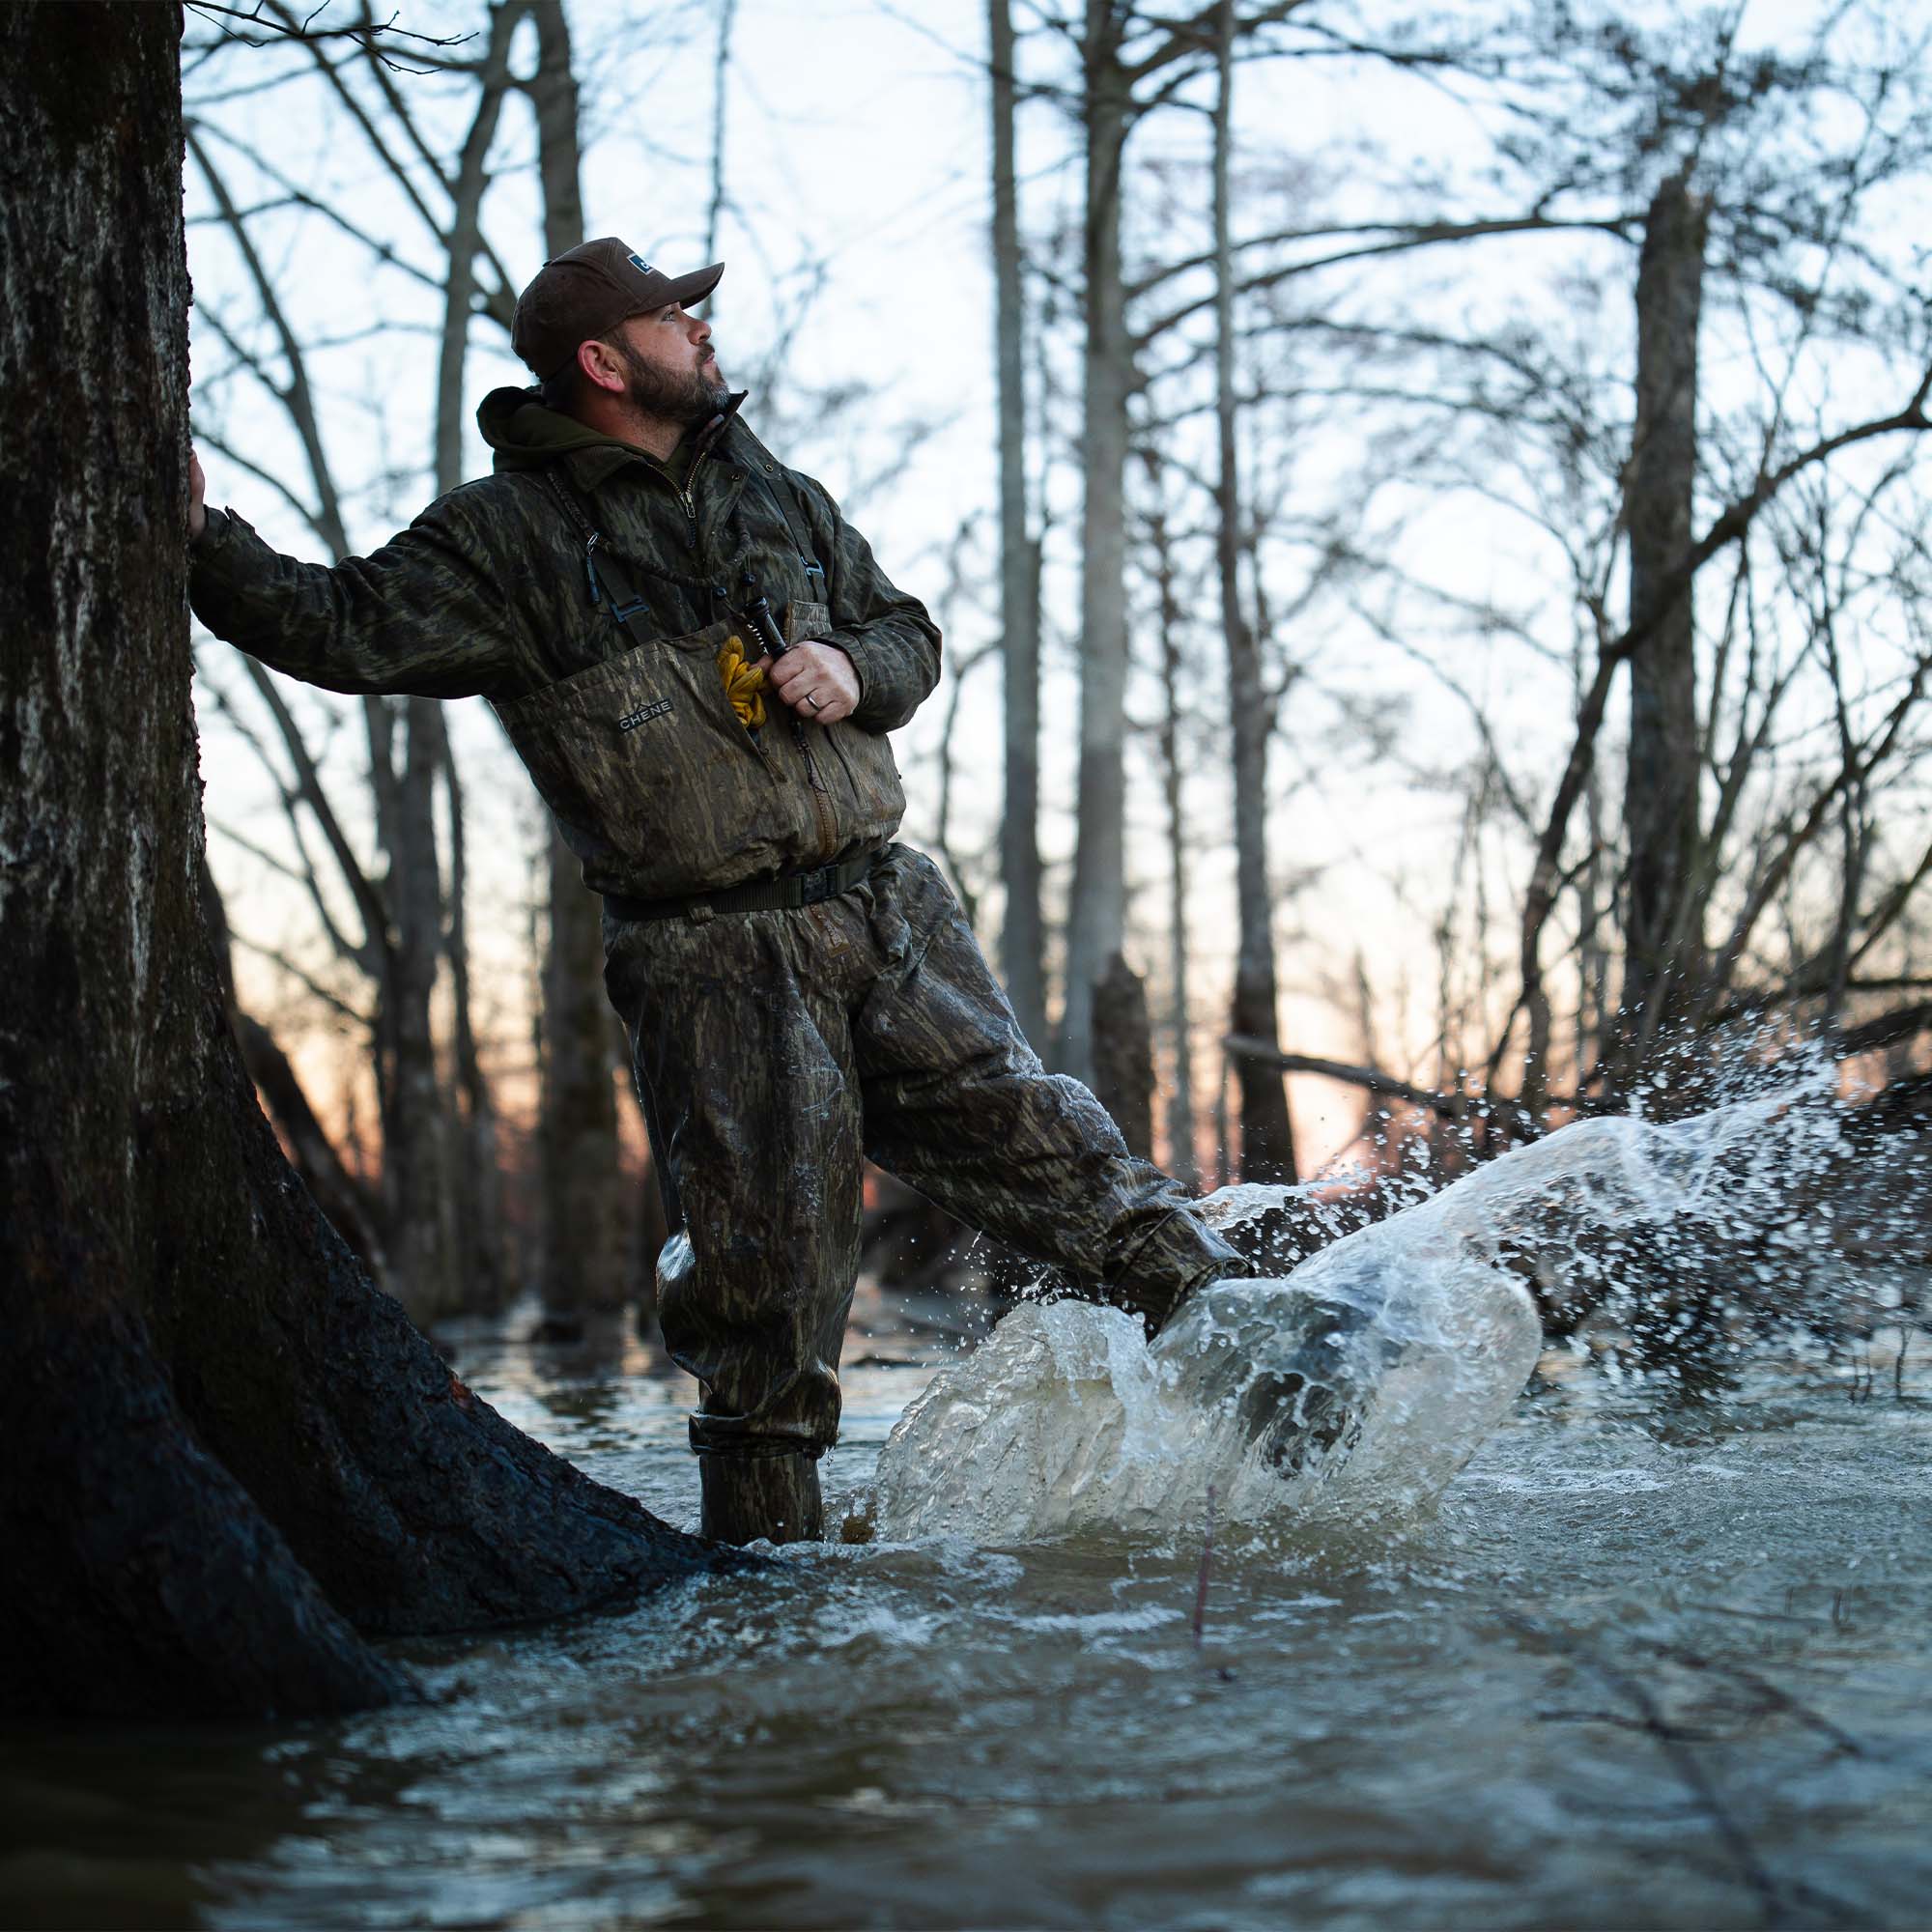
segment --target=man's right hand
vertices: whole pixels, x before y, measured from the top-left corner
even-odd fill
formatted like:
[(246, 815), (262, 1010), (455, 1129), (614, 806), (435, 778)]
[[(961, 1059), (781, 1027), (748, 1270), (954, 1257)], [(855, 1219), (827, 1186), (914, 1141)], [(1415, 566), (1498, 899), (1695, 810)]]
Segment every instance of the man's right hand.
[(188, 518), (188, 533), (190, 544), (200, 538), (206, 526), (205, 489), (205, 477), (196, 453), (191, 448), (190, 455)]

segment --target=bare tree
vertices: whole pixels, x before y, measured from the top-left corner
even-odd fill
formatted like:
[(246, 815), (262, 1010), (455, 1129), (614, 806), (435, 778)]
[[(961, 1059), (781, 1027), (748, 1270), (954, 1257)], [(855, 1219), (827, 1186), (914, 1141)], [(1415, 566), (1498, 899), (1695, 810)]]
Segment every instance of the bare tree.
[(1624, 1025), (1636, 1057), (1702, 976), (1686, 898), (1698, 871), (1700, 767), (1692, 591), (1686, 585), (1660, 611), (1661, 587), (1690, 544), (1696, 473), (1697, 356), (1708, 213), (1682, 175), (1673, 175), (1661, 185), (1647, 213), (1636, 287), (1635, 421), (1626, 497), (1632, 620), (1649, 629), (1630, 658), (1630, 719), (1624, 810), (1629, 850), (1624, 940)]
[[(1268, 853), (1267, 757), (1273, 724), (1255, 634), (1243, 611), (1238, 580), (1242, 507), (1237, 456), (1237, 402), (1235, 384), (1236, 273), (1232, 236), (1233, 104), (1236, 14), (1234, 0), (1219, 0), (1216, 23), (1217, 88), (1213, 117), (1213, 238), (1215, 291), (1215, 412), (1218, 459), (1216, 494), (1218, 581), (1226, 652), (1234, 779), (1238, 941), (1230, 1031), (1271, 1045), (1278, 1041), (1278, 1002)], [(1264, 1057), (1248, 1055), (1237, 1063), (1242, 1179), (1292, 1181), (1297, 1178), (1285, 1081)]]
[(1005, 900), (998, 952), (1007, 989), (1023, 1031), (1033, 1041), (1046, 1038), (1042, 880), (1037, 830), (1039, 814), (1040, 553), (1030, 526), (1026, 485), (1027, 413), (1024, 368), (1026, 310), (1015, 150), (1016, 47), (1009, 0), (988, 0), (992, 176), (992, 245), (998, 423), (1001, 618), (1003, 642), (1005, 775), (1001, 826), (1001, 878)]
[[(442, 84), (468, 90), (464, 138), (446, 160), (420, 124), (420, 111), (359, 41), (346, 57), (306, 42), (305, 58), (435, 251), (418, 267), (312, 195), (292, 196), (306, 215), (330, 222), (438, 295), (440, 319), (431, 478), (440, 491), (461, 482), (465, 467), (466, 368), (472, 321), (480, 315), (507, 331), (513, 284), (484, 231), (485, 201), (498, 175), (491, 160), (506, 106), (521, 94), (531, 105), (547, 255), (583, 240), (578, 98), (569, 21), (561, 0), (495, 0), (473, 45), (438, 63)], [(493, 1302), (502, 1264), (496, 1121), (469, 1000), (464, 793), (439, 707), (430, 700), (365, 700), (377, 785), (377, 824), (399, 842), (382, 875), (384, 895), (407, 895), (385, 918), (412, 965), (406, 981), (412, 1024), (383, 1034), (386, 1130), (391, 1072), (408, 1068), (412, 1104), (430, 1094), (436, 1055), (427, 1021), (437, 951), (416, 956), (434, 928), (450, 973), (455, 1109), (440, 1109), (447, 1144), (437, 1158), (410, 1155), (418, 1106), (398, 1121), (392, 1168), (412, 1200), (422, 1200), (413, 1177), (446, 1172), (457, 1185), (445, 1210), (407, 1215), (420, 1248), (440, 1226), (469, 1301)], [(601, 923), (573, 858), (551, 826), (538, 1157), (544, 1251), (539, 1272), (551, 1317), (573, 1323), (583, 1306), (616, 1307), (632, 1297), (639, 1275), (629, 1228), (635, 1214), (617, 1130), (612, 1032), (601, 988)], [(281, 385), (228, 327), (239, 366), (299, 403), (312, 472), (322, 459), (321, 423), (308, 378)], [(285, 365), (299, 368), (300, 350), (254, 249), (244, 255), (266, 308), (272, 306)], [(331, 554), (348, 549), (340, 492), (331, 480), (317, 482)], [(416, 752), (439, 749), (451, 845), (440, 859), (430, 769)], [(398, 1256), (398, 1273), (410, 1279), (433, 1264), (429, 1250)], [(247, 217), (224, 197), (225, 218), (240, 238)], [(416, 1296), (426, 1310), (448, 1304), (443, 1293)], [(264, 156), (243, 151), (252, 167), (273, 171)], [(526, 67), (517, 51), (526, 39), (534, 43)]]
[[(552, 821), (548, 840), (548, 946), (541, 976), (544, 1015), (539, 1152), (543, 1236), (540, 1287), (547, 1321), (574, 1328), (586, 1310), (620, 1308), (644, 1287), (633, 1259), (636, 1212), (627, 1196), (613, 1082), (611, 1021), (602, 984), (603, 947), (600, 906), (582, 885), (580, 865)], [(553, 257), (584, 241), (580, 118), (569, 23), (560, 0), (545, 0), (536, 9), (538, 56), (526, 86), (536, 112), (546, 257)], [(729, 34), (728, 11), (721, 29), (719, 136), (722, 156), (724, 56)]]
[[(688, 1573), (711, 1557), (627, 1498), (585, 1480), (475, 1399), (357, 1266), (282, 1160), (236, 1055), (199, 896), (202, 836), (185, 605), (187, 384), (178, 14), (164, 8), (29, 5), (0, 15), (0, 138), (40, 219), (0, 230), (0, 274), (36, 297), (0, 320), (0, 374), (20, 400), (22, 435), (5, 454), (8, 651), (0, 662), (0, 836), (11, 858), (0, 898), (0, 950), (17, 1019), (0, 1037), (0, 1523), (14, 1566), (0, 1616), (0, 1704), (10, 1711), (188, 1716), (331, 1713), (418, 1693), (405, 1668), (372, 1649), (365, 1635), (451, 1631), (586, 1608)], [(94, 343), (113, 377), (80, 412), (40, 375), (76, 339)], [(83, 232), (113, 257), (111, 279), (70, 238)]]
[[(1220, 0), (1184, 16), (1156, 15), (1125, 0), (1089, 0), (1081, 20), (1045, 11), (1042, 24), (1065, 43), (1079, 62), (1079, 85), (1062, 94), (1077, 109), (1085, 188), (1082, 213), (1080, 462), (1084, 493), (1081, 537), (1081, 717), (1076, 806), (1078, 843), (1068, 908), (1065, 996), (1056, 1053), (1074, 1074), (1091, 1070), (1091, 998), (1094, 978), (1121, 944), (1125, 913), (1125, 726), (1129, 658), (1124, 584), (1126, 469), (1134, 408), (1156, 377), (1149, 358), (1223, 301), (1250, 301), (1352, 263), (1386, 263), (1422, 249), (1528, 233), (1560, 233), (1603, 225), (1540, 210), (1452, 220), (1431, 215), (1344, 225), (1311, 220), (1235, 237), (1232, 227), (1200, 249), (1126, 268), (1122, 227), (1129, 197), (1128, 150), (1133, 131), (1161, 111), (1199, 106), (1199, 88), (1238, 61), (1295, 56), (1413, 66), (1425, 60), (1398, 36), (1374, 45), (1330, 21), (1315, 0), (1221, 8)], [(1286, 1105), (1262, 1091), (1280, 1083), (1258, 1072), (1247, 1084), (1259, 1158), (1285, 1167)], [(1253, 1009), (1265, 998), (1267, 967), (1252, 922), (1244, 967)], [(1244, 865), (1251, 905), (1266, 894), (1264, 855), (1248, 852)], [(1265, 761), (1250, 739), (1241, 750), (1246, 781), (1259, 779)], [(1244, 794), (1241, 812), (1265, 809)]]
[(1169, 1025), (1172, 1073), (1166, 1117), (1167, 1167), (1185, 1185), (1199, 1180), (1191, 1030), (1190, 952), (1187, 911), (1188, 844), (1183, 806), (1185, 760), (1181, 746), (1183, 669), (1182, 636), (1185, 619), (1158, 452), (1148, 447), (1141, 452), (1149, 479), (1148, 548), (1157, 605), (1162, 709), (1159, 726), (1160, 760), (1167, 840)]
[[(1550, 756), (1542, 733), (1513, 749), (1492, 698), (1438, 663), (1429, 668), (1464, 713), (1476, 747), (1459, 777), (1481, 832), (1453, 873), (1463, 943), (1475, 948), (1509, 919), (1516, 983), (1460, 1011), (1467, 1037), (1450, 1053), (1447, 1002), (1436, 1097), (1466, 1065), (1495, 1132), (1523, 1133), (1577, 1107), (1618, 1103), (1666, 1050), (1681, 1066), (1662, 1099), (1689, 1105), (1702, 1090), (1687, 1069), (1708, 1033), (1754, 1012), (1836, 1019), (1912, 991), (1907, 915), (1926, 850), (1921, 823), (1874, 810), (1878, 787), (1910, 785), (1922, 754), (1923, 655), (1910, 615), (1923, 576), (1918, 472), (1932, 358), (1919, 273), (1875, 213), (1896, 186), (1927, 176), (1925, 49), (1896, 43), (1870, 9), (1829, 9), (1813, 42), (1742, 54), (1732, 14), (1643, 29), (1600, 9), (1586, 34), (1558, 26), (1442, 63), (1506, 114), (1495, 168), (1536, 211), (1518, 232), (1640, 243), (1634, 274), (1564, 258), (1536, 318), (1455, 326), (1421, 296), (1368, 319), (1282, 312), (1283, 334), (1330, 358), (1336, 387), (1430, 422), (1410, 484), (1501, 507), (1560, 561), (1572, 648), (1556, 648), (1537, 619), (1412, 578), (1392, 547), (1356, 562), (1393, 600), (1373, 624), (1389, 648), (1420, 661), (1418, 612), (1502, 677), (1563, 675), (1573, 713)], [(1720, 396), (1699, 384), (1700, 340), (1718, 328), (1727, 384)], [(1556, 990), (1575, 969), (1573, 1009)]]
[[(280, 738), (292, 776), (279, 788), (311, 814), (362, 923), (353, 937), (325, 921), (339, 956), (369, 974), (375, 984), (370, 1039), (384, 1130), (384, 1195), (394, 1284), (416, 1310), (431, 1315), (453, 1305), (456, 1272), (450, 1246), (454, 1224), (446, 1195), (441, 1106), (429, 1005), (443, 935), (433, 808), (436, 760), (425, 734), (440, 725), (420, 716), (400, 719), (393, 703), (372, 697), (363, 704), (378, 848), (386, 861), (380, 874), (356, 858), (299, 724), (259, 666), (246, 667)], [(294, 497), (317, 537), (336, 558), (350, 554), (342, 500), (326, 449), (305, 356), (239, 209), (200, 131), (190, 125), (186, 147), (245, 267), (279, 360), (280, 374), (242, 339), (242, 327), (210, 312), (212, 327), (231, 351), (234, 368), (265, 388), (286, 411), (309, 466), (312, 498)], [(205, 424), (202, 434), (213, 447), (230, 453), (222, 431)]]
[(1089, 0), (1080, 50), (1083, 77), (1081, 113), (1086, 180), (1082, 263), (1084, 298), (1081, 698), (1076, 813), (1079, 838), (1067, 918), (1065, 991), (1056, 1057), (1075, 1077), (1094, 1078), (1093, 1009), (1096, 984), (1123, 940), (1125, 912), (1124, 745), (1127, 646), (1124, 573), (1124, 480), (1133, 371), (1122, 254), (1122, 210), (1126, 144), (1132, 124), (1134, 77), (1123, 53), (1130, 19), (1122, 0)]

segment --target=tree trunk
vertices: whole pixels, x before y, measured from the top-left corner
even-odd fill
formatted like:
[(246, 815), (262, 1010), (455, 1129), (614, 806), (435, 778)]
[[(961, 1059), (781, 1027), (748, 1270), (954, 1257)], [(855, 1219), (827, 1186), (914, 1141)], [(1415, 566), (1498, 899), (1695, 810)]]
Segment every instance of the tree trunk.
[(1578, 882), (1577, 944), (1578, 988), (1573, 1088), (1578, 1092), (1593, 1077), (1606, 1051), (1611, 1032), (1609, 907), (1614, 895), (1606, 878), (1608, 843), (1605, 826), (1605, 805), (1604, 786), (1594, 761), (1584, 794), (1587, 856)]
[(1630, 852), (1625, 931), (1624, 1030), (1629, 1071), (1686, 999), (1701, 972), (1702, 930), (1694, 896), (1700, 848), (1698, 731), (1692, 592), (1671, 582), (1690, 551), (1696, 465), (1697, 351), (1709, 210), (1679, 175), (1662, 186), (1648, 211), (1637, 283), (1637, 361), (1634, 442), (1626, 484), (1625, 516), (1631, 546), (1630, 621), (1634, 627), (1653, 625), (1631, 657), (1631, 716), (1625, 807)]
[[(442, 733), (437, 699), (369, 699), (370, 717), (387, 720), (374, 734), (372, 767), (388, 869), (384, 892), (391, 923), (388, 960), (383, 990), (382, 1036), (385, 1050), (384, 1172), (389, 1250), (395, 1262), (398, 1285), (415, 1319), (426, 1321), (454, 1311), (465, 1303), (456, 1248), (445, 1098), (440, 1077), (432, 1004), (443, 945), (441, 878), (434, 805)], [(401, 770), (394, 766), (396, 723), (404, 726)]]
[(1039, 622), (1036, 541), (1029, 531), (1025, 474), (1026, 409), (1024, 375), (1025, 317), (1015, 150), (1015, 42), (1009, 0), (989, 0), (996, 365), (997, 369), (1005, 774), (1000, 853), (1005, 900), (999, 956), (1009, 997), (1027, 1038), (1041, 1043), (1046, 1037), (1041, 864), (1037, 840), (1039, 807)]
[(721, 0), (713, 79), (713, 112), (710, 169), (710, 191), (702, 254), (705, 264), (715, 260), (726, 203), (727, 111), (729, 93), (729, 73), (737, 0)]
[(1085, 37), (1083, 124), (1087, 168), (1084, 254), (1085, 322), (1083, 443), (1084, 471), (1081, 716), (1077, 799), (1077, 844), (1067, 931), (1065, 1002), (1057, 1056), (1065, 1071), (1091, 1081), (1094, 1075), (1092, 1026), (1096, 982), (1122, 943), (1124, 928), (1124, 760), (1127, 638), (1124, 570), (1124, 478), (1133, 363), (1122, 263), (1122, 178), (1132, 99), (1131, 77), (1122, 64), (1121, 0), (1088, 0)]
[(621, 1160), (611, 1052), (612, 1030), (601, 980), (601, 913), (596, 898), (582, 885), (579, 862), (552, 826), (550, 879), (551, 931), (544, 968), (545, 1023), (539, 1153), (544, 1235), (541, 1296), (546, 1317), (553, 1324), (578, 1322), (586, 1311), (620, 1309), (631, 1296), (633, 1220)]
[(322, 1211), (375, 1280), (384, 1280), (386, 1268), (372, 1204), (324, 1130), (295, 1070), (269, 1029), (240, 1009), (233, 981), (231, 938), (224, 905), (205, 856), (198, 867), (201, 908), (225, 1007), (245, 1069), (281, 1140), (296, 1170)]
[[(574, 1326), (587, 1310), (621, 1307), (647, 1279), (635, 1265), (640, 1210), (622, 1167), (611, 1049), (613, 1032), (604, 988), (601, 907), (582, 883), (580, 866), (553, 823), (549, 849), (549, 943), (542, 973), (543, 1052), (538, 1149), (543, 1238), (540, 1291), (548, 1321)], [(540, 63), (530, 85), (538, 119), (546, 254), (552, 258), (584, 240), (577, 91), (568, 20), (557, 0), (536, 7)], [(722, 30), (721, 52), (728, 43), (728, 20)]]
[(1190, 1030), (1189, 952), (1186, 911), (1186, 846), (1179, 732), (1184, 676), (1180, 643), (1183, 614), (1177, 584), (1165, 502), (1161, 500), (1158, 458), (1149, 450), (1146, 460), (1154, 504), (1149, 524), (1159, 607), (1163, 705), (1160, 744), (1164, 798), (1167, 813), (1171, 1027), (1174, 1074), (1167, 1111), (1167, 1169), (1186, 1186), (1195, 1187), (1199, 1180)]
[(510, 44), (524, 13), (521, 6), (499, 2), (491, 8), (488, 43), (476, 70), (477, 100), (451, 184), (452, 211), (447, 236), (447, 261), (435, 422), (435, 475), (439, 496), (464, 481), (465, 381), (469, 326), (476, 303), (475, 259), (480, 243), (482, 203), (491, 182), (486, 167), (507, 90)]
[[(416, 729), (432, 730), (448, 806), (449, 835), (447, 918), (439, 917), (440, 946), (451, 974), (454, 1105), (439, 1109), (446, 1142), (451, 1243), (443, 1277), (452, 1307), (470, 1309), (497, 1306), (503, 1293), (501, 1179), (494, 1101), (481, 1066), (470, 1008), (467, 918), (467, 855), (462, 784), (440, 707), (412, 699), (409, 710), (412, 749)], [(481, 208), (490, 184), (487, 163), (509, 84), (509, 54), (525, 9), (501, 0), (491, 8), (488, 43), (477, 72), (478, 97), (454, 177), (434, 436), (435, 484), (440, 496), (464, 481), (467, 349), (476, 292), (475, 259), (481, 243)]]
[(461, 1278), (464, 1307), (497, 1307), (504, 1297), (505, 1257), (502, 1175), (497, 1115), (474, 1027), (468, 947), (467, 839), (463, 786), (446, 730), (439, 714), (441, 766), (449, 820), (449, 889), (443, 946), (451, 974), (452, 1032), (458, 1144), (454, 1182), (456, 1212), (456, 1261)]
[[(1213, 172), (1216, 343), (1215, 355), (1219, 472), (1216, 494), (1219, 589), (1228, 666), (1233, 752), (1238, 939), (1230, 1031), (1278, 1046), (1278, 1003), (1267, 846), (1267, 755), (1273, 713), (1264, 689), (1258, 639), (1242, 611), (1239, 597), (1240, 514), (1235, 378), (1234, 270), (1231, 235), (1232, 100), (1235, 14), (1233, 0), (1220, 0), (1218, 18), (1219, 87), (1214, 113)], [(1240, 1174), (1243, 1180), (1293, 1182), (1296, 1176), (1284, 1075), (1266, 1060), (1245, 1055), (1236, 1063), (1239, 1094)]]
[[(16, 417), (0, 461), (0, 585), (10, 647), (0, 659), (0, 951), (15, 1019), (0, 1036), (0, 1530), (10, 1573), (0, 1603), (0, 1707), (128, 1714), (295, 1713), (353, 1709), (408, 1691), (411, 1680), (355, 1634), (448, 1631), (590, 1607), (711, 1561), (713, 1553), (554, 1458), (474, 1399), (357, 1266), (282, 1159), (238, 1058), (198, 898), (202, 844), (185, 608), (186, 344), (177, 9), (22, 2), (0, 13), (0, 135), (12, 172), (0, 237), (0, 371)], [(99, 364), (83, 410), (46, 375), (87, 342)]]
[(534, 0), (530, 10), (537, 26), (538, 57), (535, 72), (526, 84), (536, 117), (547, 256), (553, 256), (582, 242), (583, 235), (579, 128), (579, 98), (574, 76), (570, 29), (561, 0)]
[(1151, 1028), (1144, 982), (1132, 971), (1122, 954), (1116, 952), (1094, 989), (1093, 1022), (1094, 1092), (1118, 1123), (1130, 1151), (1151, 1160), (1152, 1150), (1152, 1098), (1155, 1083), (1152, 1062)]

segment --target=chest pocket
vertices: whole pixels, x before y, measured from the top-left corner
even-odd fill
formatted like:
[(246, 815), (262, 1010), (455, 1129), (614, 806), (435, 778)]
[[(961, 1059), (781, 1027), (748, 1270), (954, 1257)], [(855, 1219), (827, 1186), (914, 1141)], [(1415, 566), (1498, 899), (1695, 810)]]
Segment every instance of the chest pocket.
[(782, 786), (730, 708), (715, 659), (734, 626), (722, 621), (678, 638), (641, 643), (535, 693), (496, 707), (517, 752), (582, 859), (591, 887), (657, 896), (696, 890), (762, 869), (788, 838)]

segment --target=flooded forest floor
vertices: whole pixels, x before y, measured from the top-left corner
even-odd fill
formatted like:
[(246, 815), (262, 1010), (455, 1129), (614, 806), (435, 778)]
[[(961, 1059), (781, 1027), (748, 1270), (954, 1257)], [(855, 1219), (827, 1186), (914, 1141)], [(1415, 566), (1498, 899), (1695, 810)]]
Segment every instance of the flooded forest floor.
[[(775, 1575), (696, 1581), (620, 1612), (525, 1633), (400, 1645), (436, 1700), (337, 1722), (200, 1729), (16, 1726), (7, 1736), (0, 1893), (8, 1925), (276, 1927), (958, 1926), (1918, 1926), (1931, 1889), (1932, 1371), (1870, 1360), (1763, 1358), (1723, 1402), (1685, 1407), (1555, 1353), (1432, 1515), (1302, 1541), (1279, 1533), (1217, 1537), (1202, 1597), (1202, 1544), (1070, 1540), (1009, 1551), (943, 1542), (807, 1550)], [(696, 1485), (683, 1438), (690, 1385), (619, 1328), (571, 1350), (532, 1343), (524, 1310), (446, 1336), (464, 1378), (516, 1423), (677, 1522), (696, 1516)], [(894, 1420), (960, 1342), (952, 1306), (865, 1294), (847, 1352), (845, 1437), (825, 1470), (833, 1496), (862, 1490)]]

